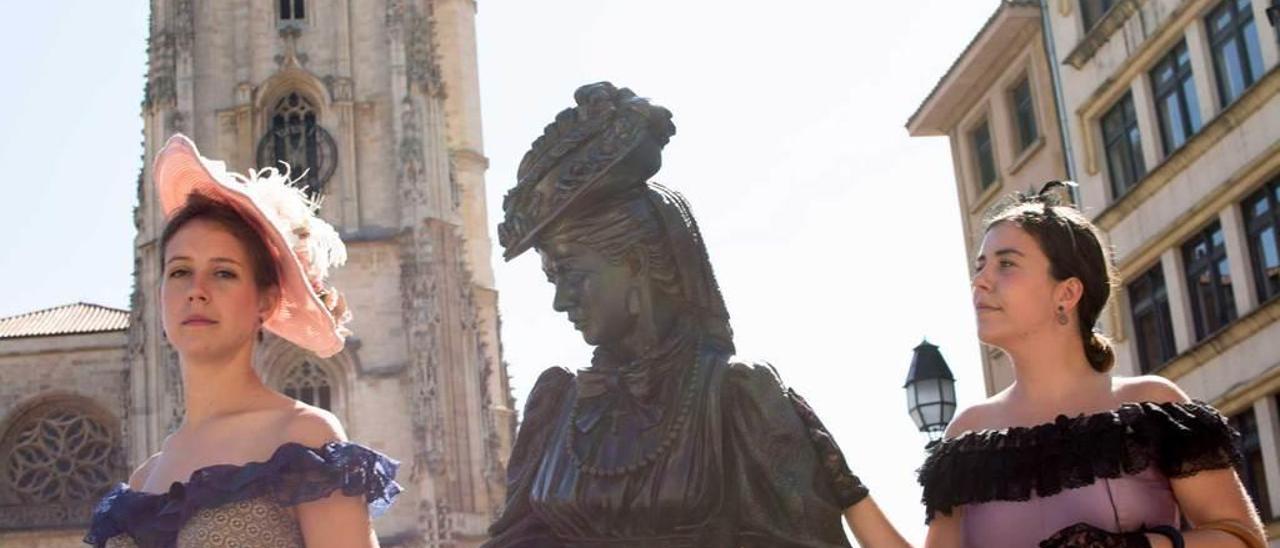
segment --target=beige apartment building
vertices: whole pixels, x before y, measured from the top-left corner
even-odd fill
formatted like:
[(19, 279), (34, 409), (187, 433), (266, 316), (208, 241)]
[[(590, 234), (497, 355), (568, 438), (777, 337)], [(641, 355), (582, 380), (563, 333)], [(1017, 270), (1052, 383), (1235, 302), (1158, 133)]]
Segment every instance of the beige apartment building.
[(1175, 381), (1194, 398), (1210, 402), (1229, 415), (1243, 435), (1246, 462), (1241, 474), (1274, 539), (1280, 534), (1275, 512), (1280, 506), (1280, 417), (1277, 404), (1280, 382), (1280, 290), (1280, 72), (1277, 30), (1266, 18), (1267, 0), (1048, 1), (1048, 31), (1060, 73), (1060, 87), (1082, 207), (1109, 236), (1122, 284), (1103, 324), (1118, 343), (1118, 374), (1159, 374)]
[[(1001, 197), (1013, 192), (1039, 188), (1045, 181), (1067, 179), (1061, 132), (1049, 63), (1041, 27), (1042, 15), (1038, 2), (1004, 0), (906, 123), (911, 136), (945, 136), (949, 138), (968, 258), (975, 256), (981, 243), (983, 214)], [(997, 350), (983, 348), (984, 381), (987, 393), (994, 393), (1013, 381), (1007, 358)]]
[[(1280, 546), (1280, 331), (1280, 191), (1280, 38), (1266, 14), (1268, 0), (1045, 0), (1039, 3), (1040, 22), (1066, 138), (1062, 151), (1068, 175), (1079, 183), (1077, 203), (1105, 232), (1115, 252), (1121, 283), (1101, 325), (1117, 342), (1117, 375), (1157, 374), (1176, 381), (1191, 397), (1212, 403), (1228, 415), (1242, 434), (1246, 461), (1240, 474), (1267, 524), (1272, 546)], [(960, 202), (968, 231), (985, 202), (973, 163), (981, 161), (982, 135), (963, 123), (922, 123), (930, 118), (981, 120), (981, 106), (958, 101), (937, 115), (941, 96), (976, 94), (952, 69), (908, 123), (911, 135), (947, 135), (951, 138)], [(975, 41), (978, 45), (1007, 14), (1035, 10), (1035, 4), (1005, 1)], [(985, 375), (989, 394), (1008, 385), (999, 360), (988, 357)], [(1000, 152), (1010, 145), (995, 145), (995, 165), (1009, 169)], [(975, 54), (972, 45), (955, 64), (963, 68)], [(994, 131), (992, 140), (1011, 139)], [(983, 94), (998, 97), (999, 86)]]

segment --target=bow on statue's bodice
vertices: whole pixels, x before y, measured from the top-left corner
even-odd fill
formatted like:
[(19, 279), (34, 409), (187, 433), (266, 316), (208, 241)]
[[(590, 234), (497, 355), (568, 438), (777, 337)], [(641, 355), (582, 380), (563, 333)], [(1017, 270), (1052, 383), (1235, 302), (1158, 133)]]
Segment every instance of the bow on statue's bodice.
[(675, 377), (693, 367), (698, 338), (686, 328), (676, 328), (674, 334), (638, 359), (621, 364), (606, 350), (598, 348), (594, 356), (592, 367), (579, 370), (577, 376), (577, 399), (572, 420), (578, 433), (590, 433), (603, 423), (608, 425), (609, 435), (637, 441), (642, 435), (662, 423), (664, 418), (670, 418), (668, 408), (679, 405), (679, 397), (670, 393), (680, 382)]

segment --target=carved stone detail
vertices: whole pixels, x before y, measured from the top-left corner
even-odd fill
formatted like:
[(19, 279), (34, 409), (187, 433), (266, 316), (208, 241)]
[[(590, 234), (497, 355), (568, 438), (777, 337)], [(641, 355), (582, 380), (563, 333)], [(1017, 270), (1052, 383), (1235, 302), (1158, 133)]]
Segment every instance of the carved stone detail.
[(195, 33), (195, 14), (193, 0), (174, 0), (173, 31), (177, 48), (182, 51), (190, 51), (194, 45)]
[(90, 401), (77, 397), (54, 396), (19, 414), (0, 440), (0, 531), (17, 529), (79, 527), (87, 524), (95, 502), (124, 472), (120, 448), (120, 438), (115, 429), (117, 421)]
[(410, 85), (415, 86), (429, 96), (442, 97), (444, 92), (439, 65), (436, 55), (437, 48), (434, 42), (435, 22), (433, 11), (433, 2), (426, 2), (427, 13), (423, 14), (410, 0), (388, 0), (387, 7), (386, 24), (388, 31), (399, 35), (404, 48), (405, 70)]
[(170, 110), (166, 119), (166, 129), (169, 134), (180, 133), (187, 133), (187, 128), (186, 117), (183, 112), (175, 108), (175, 109)]
[(7, 454), (4, 462), (7, 482), (21, 502), (46, 503), (85, 500), (91, 500), (109, 488), (114, 480), (111, 459), (117, 441), (108, 428), (100, 422), (74, 409), (66, 409), (59, 406), (24, 424), (16, 425), (6, 446)]
[(329, 90), (332, 101), (337, 102), (348, 102), (354, 100), (354, 84), (351, 78), (343, 77), (338, 77), (330, 75), (325, 77), (323, 80)]
[(438, 325), (440, 321), (436, 299), (437, 274), (434, 262), (434, 250), (430, 230), (424, 225), (417, 225), (402, 234), (399, 242), (401, 275), (402, 307), (408, 341), (410, 361), (409, 374), (412, 392), (409, 398), (413, 431), (417, 451), (413, 457), (414, 468), (438, 474), (443, 472), (444, 453), (443, 449), (444, 433), (439, 408)]
[(144, 87), (144, 98), (143, 103), (144, 111), (169, 108), (176, 104), (176, 73), (174, 35), (170, 32), (158, 32), (148, 39), (149, 64), (148, 79)]
[(421, 505), (421, 514), (428, 517), (424, 522), (424, 537), (425, 546), (429, 548), (439, 548), (452, 547), (457, 536), (456, 525), (447, 502), (441, 502), (433, 506), (428, 502), (424, 501)]
[(425, 186), (426, 159), (423, 153), (422, 133), (418, 123), (418, 110), (411, 97), (406, 96), (401, 104), (401, 137), (398, 155), (400, 167), (398, 174), (398, 189), (401, 197), (402, 213), (406, 215), (406, 219), (417, 219), (415, 208), (427, 206), (427, 194)]
[(288, 68), (300, 68), (308, 62), (309, 58), (307, 54), (303, 52), (299, 52), (297, 48), (297, 41), (301, 33), (301, 28), (294, 26), (287, 26), (280, 29), (279, 34), (285, 45), (285, 52), (282, 54), (278, 54), (273, 57), (274, 61), (281, 69)]
[[(146, 301), (145, 293), (141, 288), (143, 277), (143, 254), (136, 249), (134, 254), (133, 277), (134, 282), (130, 297), (130, 309), (125, 351), (126, 375), (138, 368), (145, 367), (146, 359), (145, 355), (147, 328), (145, 319)], [(132, 390), (125, 390), (123, 396), (126, 416), (121, 417), (122, 434), (130, 453), (136, 448), (134, 435), (145, 435), (145, 428), (135, 433), (131, 427), (133, 423), (132, 410)], [(138, 202), (134, 209), (135, 225), (141, 230), (144, 176), (140, 169), (138, 181)], [(131, 382), (126, 382), (125, 386), (132, 386)]]
[(181, 374), (179, 358), (175, 349), (165, 340), (161, 340), (160, 366), (163, 371), (165, 389), (168, 400), (169, 414), (166, 429), (166, 434), (172, 434), (181, 426), (185, 413), (184, 393), (181, 381)]

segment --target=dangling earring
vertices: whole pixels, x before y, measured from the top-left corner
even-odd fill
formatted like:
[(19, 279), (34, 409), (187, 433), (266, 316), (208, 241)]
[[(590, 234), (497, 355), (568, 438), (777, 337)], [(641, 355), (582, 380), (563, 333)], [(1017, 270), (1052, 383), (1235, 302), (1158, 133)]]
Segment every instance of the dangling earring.
[(1065, 306), (1059, 305), (1057, 309), (1056, 319), (1057, 323), (1064, 326), (1068, 324), (1069, 320), (1065, 312)]
[(258, 342), (264, 342), (264, 329), (263, 323), (264, 325), (266, 319), (260, 318), (260, 322), (259, 329), (257, 333), (257, 338)]

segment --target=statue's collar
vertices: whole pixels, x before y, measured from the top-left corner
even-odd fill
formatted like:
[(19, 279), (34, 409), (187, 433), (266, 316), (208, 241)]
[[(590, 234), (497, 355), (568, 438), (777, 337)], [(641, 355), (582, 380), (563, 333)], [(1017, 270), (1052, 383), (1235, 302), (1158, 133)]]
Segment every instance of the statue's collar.
[(636, 359), (620, 364), (612, 354), (601, 348), (597, 349), (591, 367), (579, 370), (577, 376), (577, 402), (573, 419), (574, 425), (581, 432), (591, 431), (606, 416), (611, 417), (611, 429), (636, 435), (661, 423), (665, 415), (667, 399), (660, 394), (672, 391), (663, 389), (664, 381), (675, 378), (680, 372), (692, 367), (696, 357), (699, 338), (691, 322), (680, 322), (666, 339)]
[(666, 338), (629, 362), (623, 361), (603, 347), (597, 347), (594, 353), (591, 367), (579, 370), (579, 397), (593, 397), (623, 388), (632, 396), (640, 400), (649, 400), (654, 394), (658, 384), (672, 372), (689, 362), (688, 356), (695, 349), (698, 338), (694, 324), (683, 317), (670, 331)]

